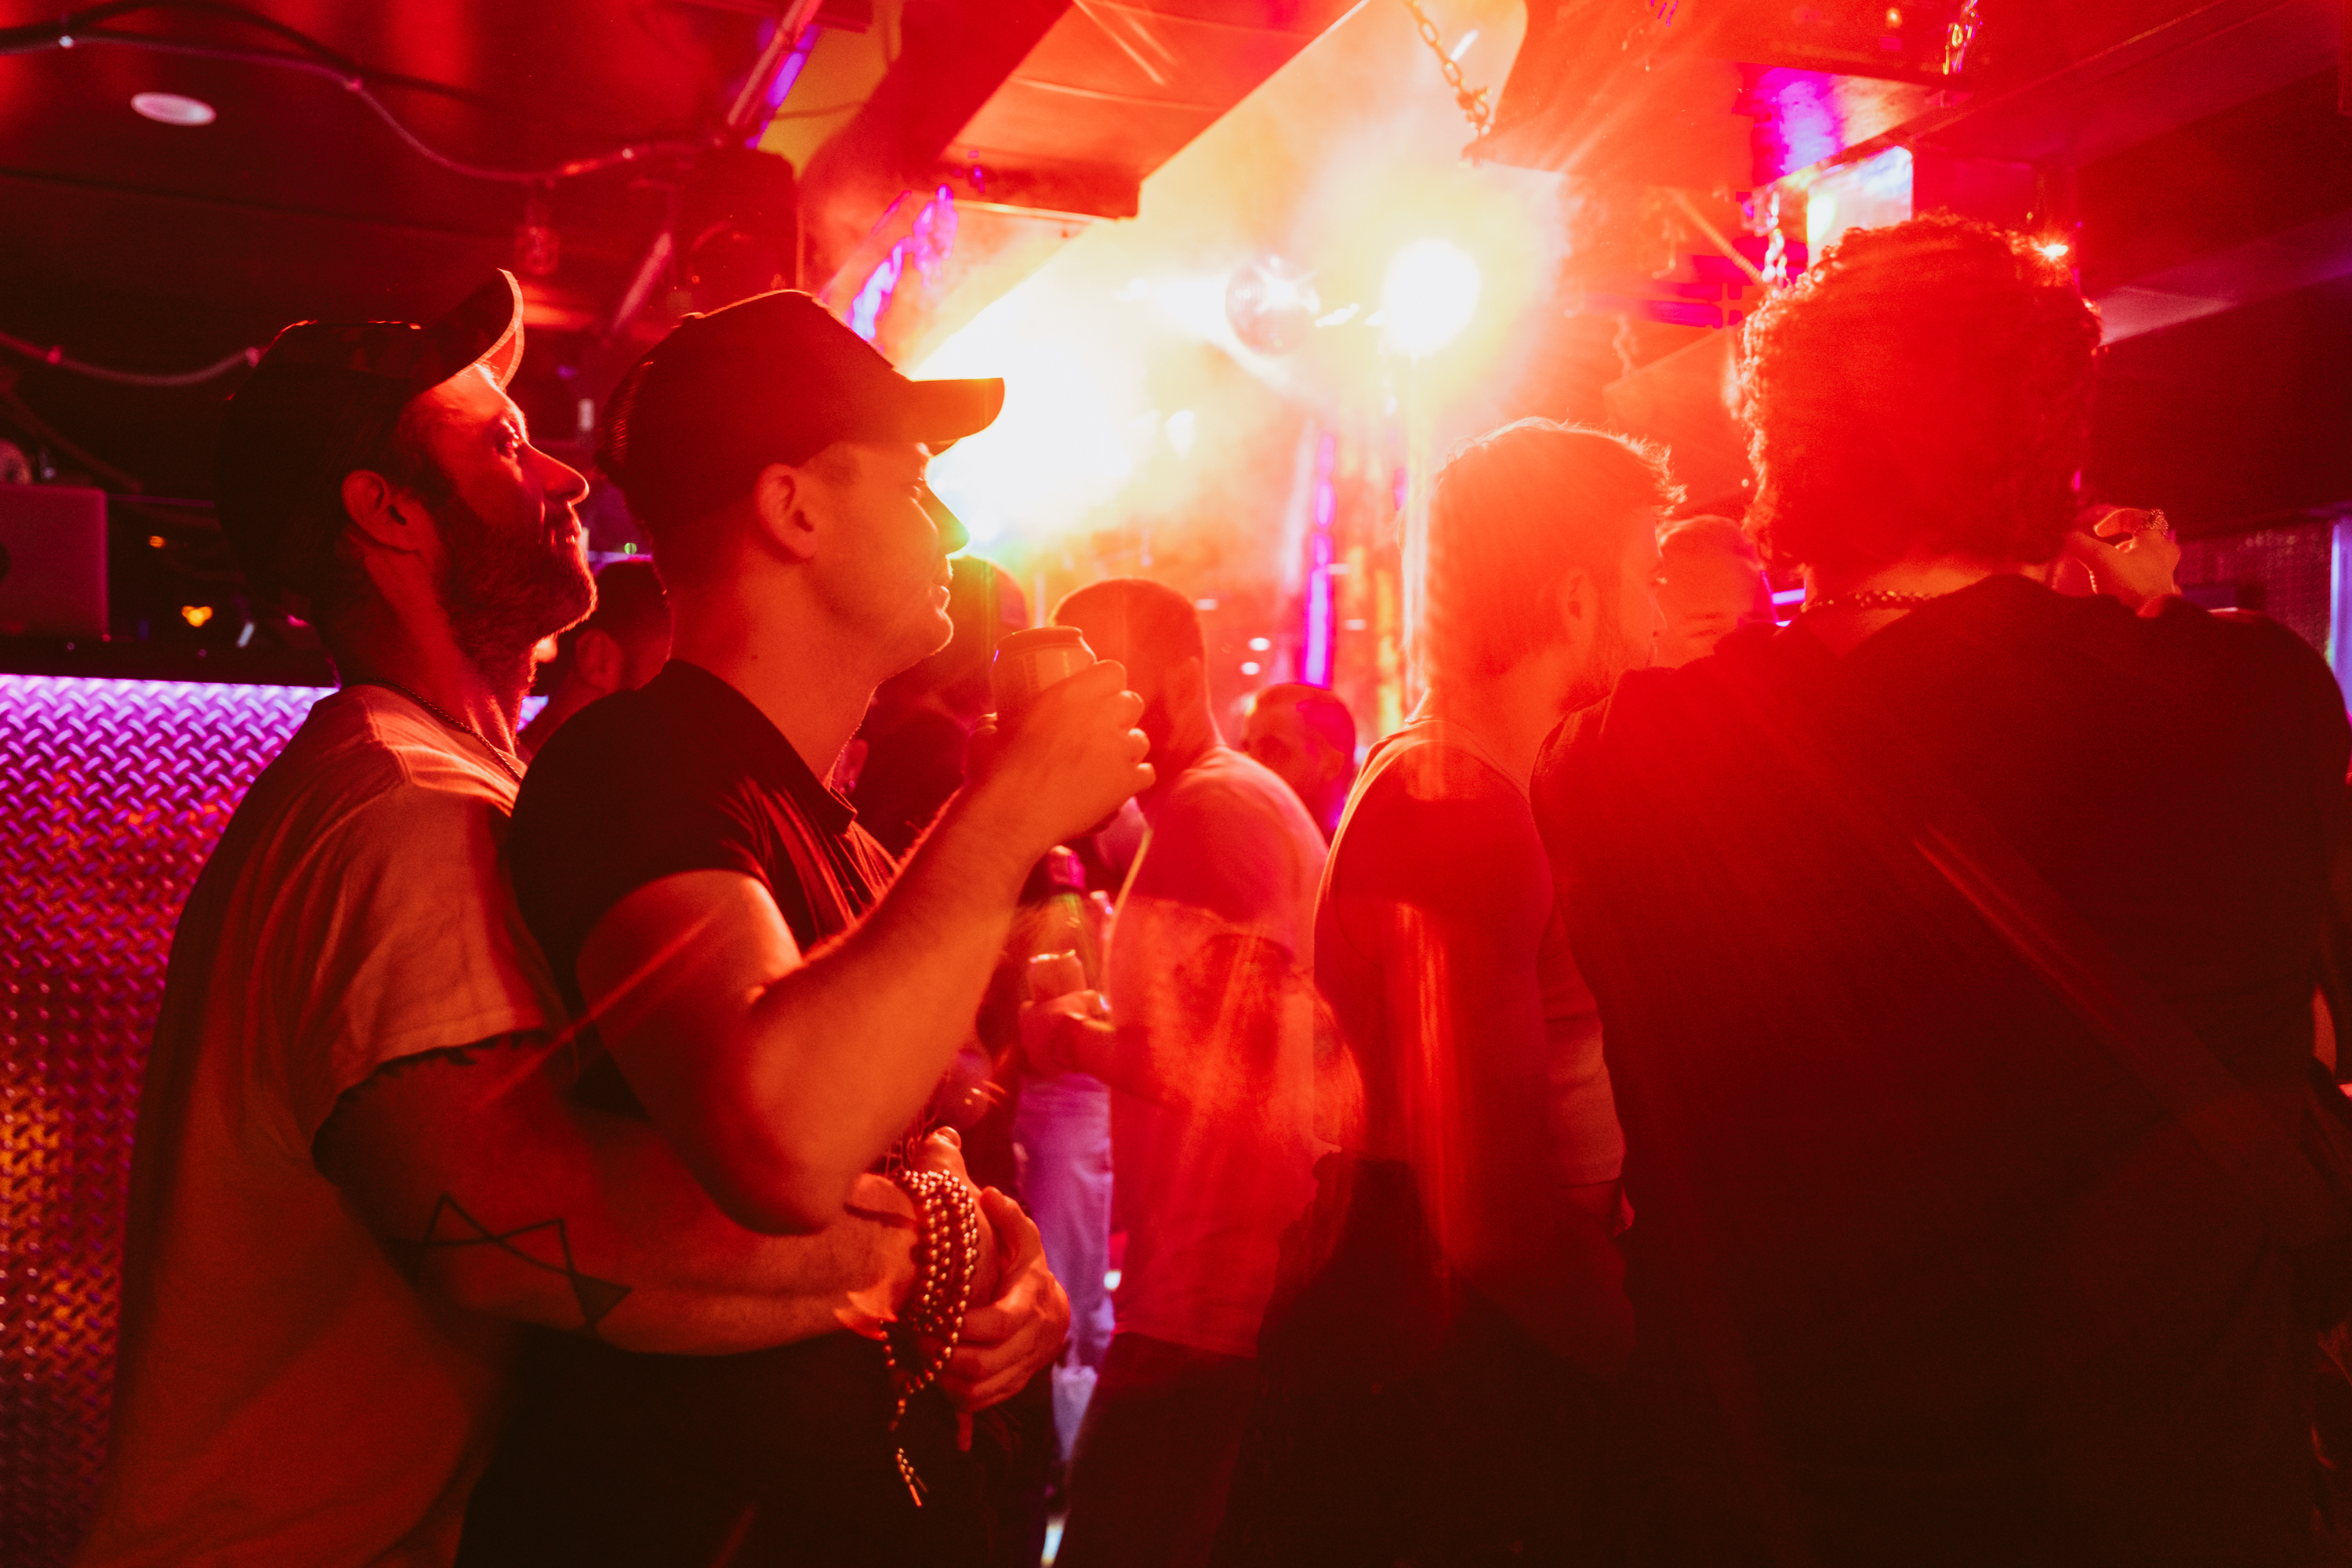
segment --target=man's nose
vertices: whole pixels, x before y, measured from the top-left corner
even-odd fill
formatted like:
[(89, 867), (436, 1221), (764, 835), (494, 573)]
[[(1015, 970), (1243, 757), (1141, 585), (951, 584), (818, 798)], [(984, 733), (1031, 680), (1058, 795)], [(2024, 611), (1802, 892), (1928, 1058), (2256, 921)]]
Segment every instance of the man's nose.
[(970, 542), (969, 531), (955, 514), (927, 483), (922, 487), (921, 504), (933, 521), (939, 537), (942, 553), (951, 555), (963, 549)]
[(543, 491), (551, 498), (562, 502), (575, 503), (586, 497), (590, 487), (584, 475), (561, 460), (534, 447), (530, 449), (542, 468), (541, 479)]

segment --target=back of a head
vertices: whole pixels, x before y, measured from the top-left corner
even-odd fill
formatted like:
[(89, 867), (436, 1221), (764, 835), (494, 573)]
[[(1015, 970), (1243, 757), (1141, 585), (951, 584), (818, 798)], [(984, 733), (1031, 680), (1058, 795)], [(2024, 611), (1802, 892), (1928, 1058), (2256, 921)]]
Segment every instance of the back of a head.
[(1255, 697), (1254, 705), (1259, 709), (1284, 704), (1294, 709), (1305, 727), (1342, 755), (1353, 761), (1357, 745), (1357, 731), (1353, 715), (1341, 700), (1328, 689), (1302, 682), (1284, 682), (1265, 686)]
[(670, 613), (663, 581), (652, 558), (637, 556), (610, 562), (596, 574), (596, 605), (583, 626), (600, 629), (625, 644), (659, 633), (666, 636), (670, 626)]
[(609, 562), (595, 574), (595, 605), (588, 618), (562, 633), (556, 640), (556, 657), (542, 668), (539, 686), (544, 691), (554, 691), (574, 675), (579, 638), (591, 630), (602, 632), (621, 647), (625, 658), (649, 678), (666, 655), (671, 637), (672, 625), (666, 587), (651, 557), (636, 556)]
[(2085, 448), (2100, 324), (2065, 267), (2021, 234), (1941, 214), (1852, 233), (1823, 252), (1799, 283), (1769, 300), (1744, 329), (1741, 377), (1752, 459), (1761, 480), (1749, 525), (1775, 560), (1856, 570), (1911, 558), (1958, 555), (1997, 563), (2040, 563), (2056, 554), (2074, 510), (2071, 486)]
[(1190, 599), (1164, 584), (1145, 578), (1109, 578), (1074, 591), (1056, 605), (1053, 618), (1055, 625), (1082, 626), (1087, 633), (1089, 644), (1098, 658), (1119, 659), (1134, 678), (1154, 683), (1170, 669), (1188, 659), (1204, 659), (1205, 645), (1197, 608)]
[(1543, 419), (1522, 419), (1459, 447), (1435, 479), (1430, 508), (1424, 603), (1416, 634), (1419, 653), (1433, 680), (1475, 679), (1511, 668), (1558, 637), (1553, 592), (1564, 574), (1579, 568), (1594, 574), (1604, 595), (1613, 595), (1624, 550), (1654, 529), (1659, 512), (1679, 499), (1660, 450), (1628, 437)]
[(1659, 542), (1662, 567), (1670, 576), (1675, 562), (1719, 556), (1761, 566), (1760, 555), (1740, 523), (1727, 517), (1703, 515), (1675, 521), (1661, 532)]

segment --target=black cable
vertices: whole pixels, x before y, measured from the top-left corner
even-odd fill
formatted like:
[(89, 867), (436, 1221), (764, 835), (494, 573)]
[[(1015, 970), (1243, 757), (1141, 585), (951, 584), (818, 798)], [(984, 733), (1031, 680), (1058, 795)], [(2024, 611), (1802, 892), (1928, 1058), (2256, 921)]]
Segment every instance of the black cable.
[[(454, 174), (490, 183), (530, 185), (553, 184), (666, 153), (699, 152), (712, 142), (671, 139), (630, 144), (602, 154), (535, 170), (496, 169), (446, 155), (418, 137), (370, 88), (367, 70), (324, 43), (277, 19), (225, 0), (110, 0), (56, 20), (0, 29), (0, 54), (28, 54), (94, 45), (107, 45), (273, 67), (302, 72), (334, 82), (362, 103), (417, 154)], [(243, 21), (286, 38), (306, 52), (300, 56), (237, 47), (190, 44), (133, 33), (99, 30), (95, 25), (125, 14), (153, 9), (186, 10)]]
[(44, 365), (100, 381), (148, 388), (184, 388), (203, 384), (232, 371), (257, 363), (262, 352), (259, 348), (243, 349), (199, 370), (185, 373), (154, 374), (116, 370), (66, 356), (58, 347), (45, 349), (34, 342), (0, 331), (0, 348), (22, 354)]

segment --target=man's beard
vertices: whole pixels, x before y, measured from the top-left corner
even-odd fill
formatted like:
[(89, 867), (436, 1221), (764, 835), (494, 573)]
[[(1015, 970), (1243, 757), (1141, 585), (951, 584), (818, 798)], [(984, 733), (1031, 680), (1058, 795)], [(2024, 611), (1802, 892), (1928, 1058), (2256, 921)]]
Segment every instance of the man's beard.
[(495, 528), (458, 495), (446, 492), (433, 499), (432, 510), (446, 548), (446, 566), (437, 594), (461, 653), (485, 676), (496, 680), (528, 678), (531, 650), (543, 638), (576, 624), (594, 607), (593, 580), (578, 549), (551, 538), (543, 526), (529, 533)]
[(1597, 596), (1597, 623), (1593, 643), (1580, 667), (1571, 677), (1562, 702), (1562, 713), (1573, 713), (1610, 695), (1624, 671), (1647, 665), (1651, 647), (1646, 640), (1638, 642), (1625, 634), (1620, 611), (1620, 590), (1613, 584), (1602, 584)]

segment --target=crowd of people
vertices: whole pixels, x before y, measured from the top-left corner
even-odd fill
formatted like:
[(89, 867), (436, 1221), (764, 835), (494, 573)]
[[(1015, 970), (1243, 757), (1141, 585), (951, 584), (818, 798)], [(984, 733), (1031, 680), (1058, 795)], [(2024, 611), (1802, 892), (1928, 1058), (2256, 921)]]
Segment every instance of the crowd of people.
[[(1063, 1564), (2310, 1564), (2336, 1539), (2314, 1389), (2352, 1279), (2332, 947), (2351, 731), (2326, 662), (2282, 626), (2186, 604), (2161, 511), (2085, 506), (2080, 489), (2100, 324), (2063, 267), (2015, 233), (1934, 216), (1846, 236), (1746, 326), (1740, 375), (1757, 487), (1746, 518), (1685, 517), (1668, 453), (1610, 432), (1525, 418), (1462, 446), (1435, 480), (1414, 655), (1426, 697), (1360, 759), (1354, 716), (1321, 688), (1269, 686), (1227, 743), (1193, 602), (1155, 581), (1109, 578), (1034, 610), (1093, 659), (995, 716), (989, 653), (1033, 611), (927, 485), (929, 455), (995, 419), (1001, 381), (909, 381), (803, 293), (776, 291), (688, 320), (632, 367), (606, 407), (596, 456), (654, 548), (591, 579), (575, 510), (588, 480), (535, 447), (507, 387), (523, 352), (520, 293), (502, 278), (436, 323), (289, 326), (229, 404), (219, 512), (254, 589), (316, 626), (342, 678), (242, 803), (182, 915), (138, 1120), (110, 1466), (82, 1563), (1035, 1564), (1058, 1503)], [(546, 707), (519, 731), (538, 645), (562, 633)], [(1803, 608), (1778, 626), (1765, 563), (1802, 573)]]

